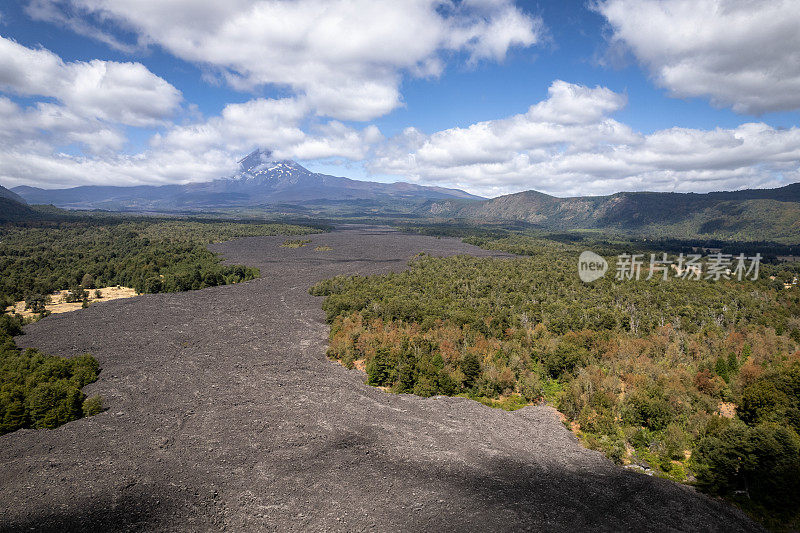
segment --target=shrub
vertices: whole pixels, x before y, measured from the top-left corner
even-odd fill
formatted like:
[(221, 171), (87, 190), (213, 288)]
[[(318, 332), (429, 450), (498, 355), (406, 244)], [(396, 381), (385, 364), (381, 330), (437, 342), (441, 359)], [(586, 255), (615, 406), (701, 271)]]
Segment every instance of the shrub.
[(565, 373), (572, 372), (576, 367), (585, 365), (589, 361), (590, 357), (588, 350), (581, 346), (577, 346), (570, 342), (562, 342), (552, 351), (547, 353), (543, 362), (544, 365), (551, 377), (558, 378)]
[(382, 347), (377, 350), (376, 354), (367, 365), (366, 369), (368, 377), (368, 384), (382, 386), (391, 384), (391, 379), (394, 371), (395, 361), (391, 356), (388, 349)]
[(0, 341), (2, 341), (4, 337), (10, 337), (20, 335), (22, 334), (22, 326), (23, 322), (21, 316), (17, 315), (8, 315), (4, 314), (0, 316)]
[(82, 406), (83, 416), (87, 417), (96, 415), (102, 412), (103, 408), (102, 401), (102, 397), (98, 395), (85, 399)]
[(54, 428), (67, 422), (81, 417), (82, 411), (83, 396), (79, 389), (66, 380), (41, 382), (26, 394), (25, 403), (26, 411), (34, 428)]
[(481, 363), (479, 357), (473, 353), (466, 354), (461, 362), (461, 370), (464, 375), (464, 386), (468, 388), (472, 387), (481, 373)]
[(48, 299), (48, 297), (44, 295), (40, 294), (34, 294), (26, 296), (25, 301), (25, 309), (30, 311), (33, 313), (41, 313), (45, 312)]
[(628, 398), (623, 411), (623, 419), (626, 423), (637, 426), (641, 426), (654, 431), (665, 429), (673, 417), (672, 407), (666, 399), (656, 393), (642, 391)]

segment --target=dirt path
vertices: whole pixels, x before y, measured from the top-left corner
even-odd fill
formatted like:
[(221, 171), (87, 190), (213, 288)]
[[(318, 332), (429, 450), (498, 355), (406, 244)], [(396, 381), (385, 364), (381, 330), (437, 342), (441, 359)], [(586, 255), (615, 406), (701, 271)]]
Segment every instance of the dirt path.
[[(17, 343), (62, 355), (92, 352), (104, 367), (99, 381), (86, 389), (105, 397), (108, 412), (51, 430), (25, 430), (0, 437), (0, 529), (229, 531), (286, 530), (408, 531), (503, 530), (679, 530), (734, 531), (758, 529), (739, 512), (682, 486), (619, 469), (597, 453), (582, 448), (549, 408), (527, 408), (510, 413), (460, 398), (422, 398), (388, 394), (363, 384), (363, 376), (324, 358), (327, 331), (319, 301), (305, 291), (314, 282), (338, 274), (387, 272), (401, 269), (416, 252), (489, 254), (454, 240), (405, 235), (374, 229), (350, 229), (311, 237), (312, 245), (294, 249), (280, 247), (285, 237), (250, 238), (213, 246), (231, 261), (260, 267), (263, 278), (243, 284), (176, 294), (145, 295), (50, 317), (29, 326)], [(318, 245), (332, 246), (331, 251), (315, 252)]]

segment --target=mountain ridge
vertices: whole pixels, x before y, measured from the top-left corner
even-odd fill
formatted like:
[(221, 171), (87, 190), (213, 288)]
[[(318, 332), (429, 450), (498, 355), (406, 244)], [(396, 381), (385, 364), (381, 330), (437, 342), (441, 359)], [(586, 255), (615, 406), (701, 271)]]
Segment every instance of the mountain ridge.
[(87, 186), (50, 190), (24, 186), (16, 187), (4, 196), (15, 195), (32, 204), (48, 204), (71, 209), (98, 209), (141, 212), (198, 212), (220, 209), (261, 209), (272, 212), (302, 216), (410, 216), (419, 218), (464, 220), (471, 223), (522, 223), (548, 230), (597, 230), (609, 232), (685, 238), (715, 238), (746, 241), (760, 240), (794, 244), (800, 242), (800, 182), (773, 189), (750, 189), (704, 193), (653, 192), (620, 192), (609, 195), (560, 198), (532, 190), (486, 199), (458, 190), (423, 186), (404, 182), (388, 183), (362, 181), (312, 172), (295, 161), (274, 159), (268, 150), (256, 150), (241, 159), (239, 173), (199, 184), (119, 187), (111, 186)]
[(0, 198), (5, 198), (22, 204), (26, 204), (26, 201), (19, 195), (11, 190), (7, 189), (7, 188), (0, 185)]
[(55, 205), (64, 208), (126, 210), (165, 210), (244, 207), (296, 202), (354, 200), (424, 201), (434, 199), (456, 198), (477, 200), (481, 198), (459, 190), (425, 186), (401, 182), (389, 183), (363, 181), (313, 172), (292, 160), (274, 161), (270, 151), (257, 150), (240, 159), (240, 170), (232, 176), (209, 181), (182, 185), (146, 185), (127, 187), (90, 185), (63, 189), (44, 189), (26, 186), (16, 187), (12, 190), (30, 203)]
[(487, 222), (523, 222), (546, 229), (561, 230), (607, 230), (620, 232), (689, 237), (704, 236), (715, 236), (740, 240), (774, 240), (778, 242), (800, 242), (800, 182), (773, 189), (751, 189), (705, 193), (644, 192), (620, 192), (610, 195), (560, 198), (535, 191), (525, 191), (478, 202), (462, 203), (456, 201), (430, 202), (417, 212), (421, 215)]
[(25, 200), (17, 194), (10, 190), (0, 185), (0, 223), (25, 221), (40, 218), (39, 214), (26, 204)]

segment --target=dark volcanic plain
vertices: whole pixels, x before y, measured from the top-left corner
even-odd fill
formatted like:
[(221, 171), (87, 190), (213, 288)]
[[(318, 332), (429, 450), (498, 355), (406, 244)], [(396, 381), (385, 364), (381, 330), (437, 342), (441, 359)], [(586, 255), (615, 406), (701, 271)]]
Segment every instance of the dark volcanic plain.
[[(527, 407), (512, 413), (490, 408), (466, 399), (388, 394), (364, 384), (364, 375), (325, 359), (327, 331), (319, 300), (306, 292), (314, 282), (339, 274), (368, 274), (402, 270), (415, 253), (490, 255), (456, 240), (406, 235), (378, 228), (351, 228), (312, 237), (311, 245), (297, 249), (279, 247), (284, 237), (249, 238), (212, 246), (229, 261), (260, 267), (263, 278), (251, 282), (184, 293), (150, 295), (98, 304), (84, 310), (52, 316), (27, 327), (17, 343), (63, 356), (92, 352), (102, 365), (100, 379), (85, 390), (103, 395), (108, 411), (52, 430), (23, 430), (0, 437), (0, 530), (317, 531), (448, 531), (597, 530), (630, 531), (740, 531), (760, 529), (736, 509), (684, 486), (624, 470), (593, 451), (582, 448), (549, 407)], [(333, 251), (315, 252), (316, 245), (332, 245)]]

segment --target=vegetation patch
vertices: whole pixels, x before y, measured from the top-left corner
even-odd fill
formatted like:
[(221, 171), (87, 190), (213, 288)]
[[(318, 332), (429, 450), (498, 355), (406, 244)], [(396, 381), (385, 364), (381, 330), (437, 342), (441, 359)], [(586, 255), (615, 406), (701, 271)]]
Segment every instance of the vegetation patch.
[(282, 247), (291, 248), (298, 248), (303, 247), (312, 242), (310, 239), (296, 239), (294, 240), (285, 240), (281, 245)]
[(323, 307), (332, 328), (328, 356), (349, 365), (364, 360), (369, 384), (424, 396), (441, 394), (468, 396), (488, 405), (513, 408), (544, 401), (559, 409), (587, 446), (601, 451), (617, 463), (639, 465), (642, 469), (673, 480), (694, 483), (707, 492), (747, 501), (751, 507), (767, 509), (771, 516), (796, 512), (789, 502), (800, 497), (800, 292), (777, 285), (772, 275), (796, 274), (790, 265), (764, 266), (760, 280), (747, 282), (686, 280), (618, 282), (611, 276), (586, 285), (577, 276), (577, 258), (581, 249), (571, 244), (514, 236), (513, 242), (488, 240), (484, 246), (525, 252), (527, 257), (508, 259), (462, 257), (436, 258), (421, 256), (404, 272), (371, 277), (347, 276), (323, 281), (309, 291), (324, 297)]
[(98, 396), (87, 399), (81, 388), (96, 380), (100, 371), (98, 361), (88, 354), (72, 358), (65, 358), (46, 355), (34, 349), (20, 350), (13, 341), (12, 335), (21, 334), (21, 318), (4, 315), (0, 319), (0, 435), (24, 428), (53, 428), (79, 418), (96, 414), (102, 410), (102, 399)]
[(102, 219), (85, 217), (57, 222), (42, 222), (0, 226), (0, 302), (4, 308), (18, 301), (37, 302), (44, 308), (47, 295), (64, 290), (81, 295), (98, 287), (120, 286), (133, 288), (137, 293), (176, 292), (252, 280), (259, 275), (258, 269), (239, 265), (222, 265), (219, 257), (207, 249), (208, 244), (241, 237), (284, 234), (297, 235), (320, 231), (309, 227), (281, 224), (255, 224), (174, 220), (114, 218)]
[(19, 350), (11, 337), (22, 333), (21, 326), (24, 322), (53, 313), (88, 307), (92, 302), (132, 296), (138, 293), (172, 292), (240, 282), (258, 277), (258, 269), (237, 265), (222, 265), (220, 259), (206, 248), (209, 243), (249, 236), (311, 233), (313, 228), (281, 224), (247, 224), (173, 220), (84, 217), (66, 217), (57, 221), (40, 220), (0, 226), (0, 305), (12, 313), (0, 316), (0, 434), (23, 428), (52, 428), (81, 417), (96, 414), (102, 410), (102, 400), (98, 397), (87, 399), (81, 389), (98, 378), (99, 364), (90, 354), (69, 358), (49, 356), (33, 349)]
[(331, 251), (333, 248), (329, 246), (323, 245), (319, 246), (317, 246), (315, 247), (315, 251), (320, 252), (327, 251)]

